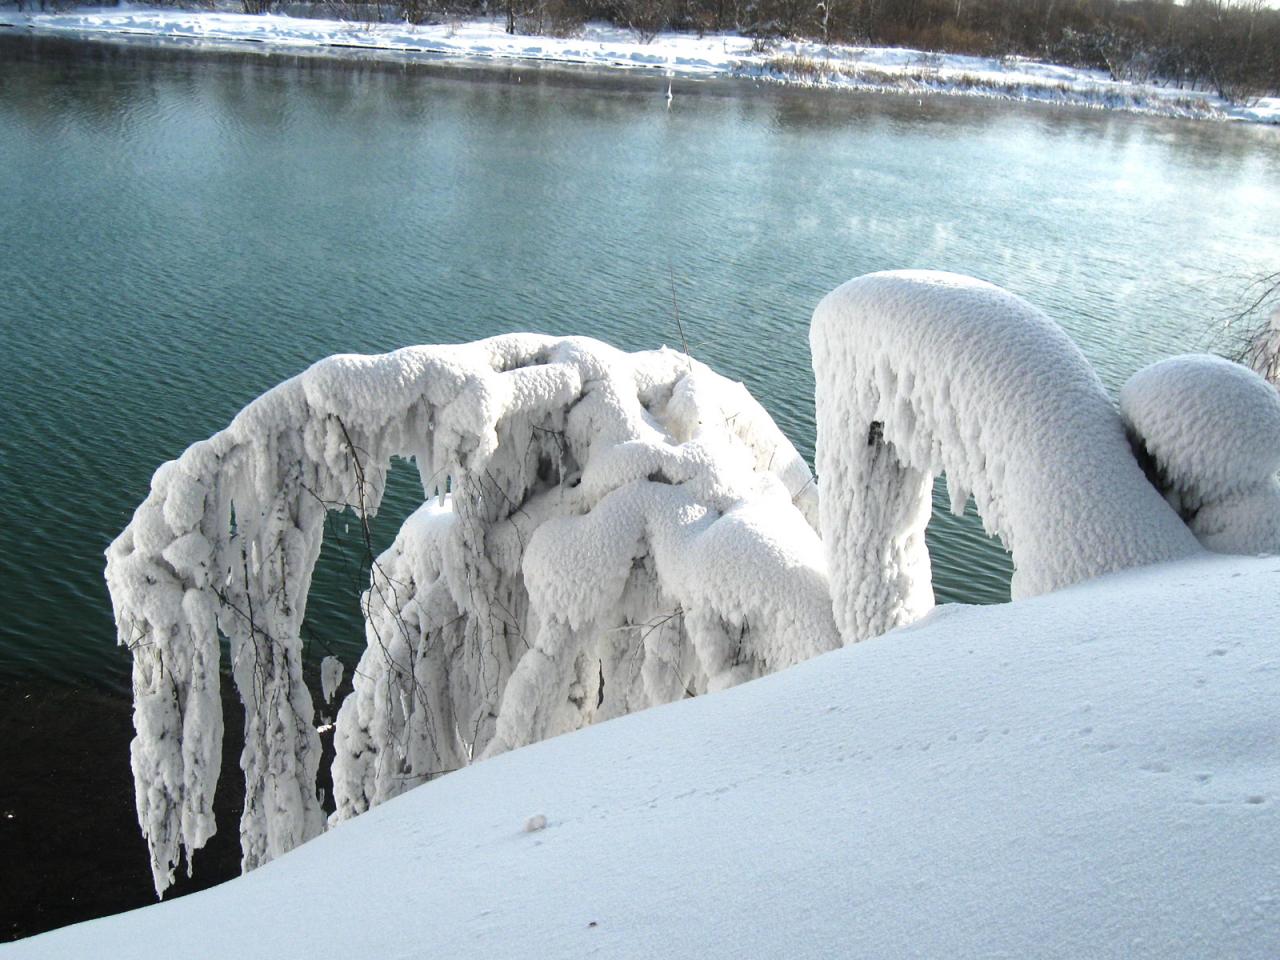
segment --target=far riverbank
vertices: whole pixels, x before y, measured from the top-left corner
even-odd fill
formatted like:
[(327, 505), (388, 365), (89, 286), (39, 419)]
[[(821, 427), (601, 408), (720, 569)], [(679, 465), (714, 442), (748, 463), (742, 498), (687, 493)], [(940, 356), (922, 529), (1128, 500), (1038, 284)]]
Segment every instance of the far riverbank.
[(606, 24), (590, 23), (570, 38), (506, 33), (502, 19), (458, 19), (435, 24), (369, 23), (262, 14), (123, 6), (50, 13), (18, 12), (15, 7), (0, 7), (0, 29), (100, 40), (140, 38), (206, 45), (251, 45), (285, 52), (342, 55), (355, 50), (376, 57), (481, 63), (503, 62), (655, 73), (666, 79), (673, 101), (683, 83), (719, 78), (743, 78), (765, 83), (914, 96), (943, 95), (1057, 104), (1184, 118), (1280, 124), (1280, 98), (1262, 98), (1247, 104), (1230, 103), (1209, 93), (1146, 83), (1117, 82), (1102, 71), (1051, 64), (1021, 57), (982, 57), (899, 48), (848, 46), (801, 41), (758, 42), (733, 34), (661, 33), (645, 44), (631, 31)]

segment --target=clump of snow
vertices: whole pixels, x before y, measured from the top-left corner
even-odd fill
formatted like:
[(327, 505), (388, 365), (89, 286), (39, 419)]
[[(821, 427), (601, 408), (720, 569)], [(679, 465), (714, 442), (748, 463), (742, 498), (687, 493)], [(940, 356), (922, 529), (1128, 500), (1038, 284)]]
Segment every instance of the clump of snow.
[[(300, 631), (327, 511), (351, 509), (362, 524), (377, 512), (393, 457), (415, 461), (426, 500), (376, 559), (362, 600), (367, 644), (335, 723), (334, 824), (471, 762), (635, 711), (740, 684), (922, 617), (933, 605), (926, 540), (932, 478), (945, 472), (955, 512), (973, 497), (988, 529), (1013, 552), (1015, 598), (1032, 596), (1125, 568), (1201, 554), (1196, 535), (1215, 549), (1252, 551), (1280, 543), (1280, 488), (1276, 483), (1280, 401), (1258, 377), (1221, 361), (1181, 360), (1138, 374), (1126, 389), (1128, 419), (1171, 481), (1180, 515), (1143, 473), (1120, 416), (1080, 351), (1046, 315), (999, 287), (951, 274), (909, 271), (867, 275), (842, 286), (819, 304), (810, 330), (816, 376), (821, 504), (808, 467), (748, 391), (671, 349), (627, 354), (594, 340), (516, 334), (458, 346), (414, 347), (379, 356), (333, 356), (255, 400), (227, 428), (156, 471), (150, 495), (108, 551), (107, 576), (121, 642), (133, 650), (136, 738), (131, 748), (138, 809), (158, 892), (214, 830), (212, 804), (222, 735), (218, 681), (219, 635), (229, 638), (233, 673), (246, 712), (245, 805), (240, 827), (245, 870), (278, 856), (325, 829), (315, 783), (320, 751), (312, 700), (302, 678)], [(326, 661), (321, 684), (328, 700), (342, 672)]]
[(811, 329), (819, 426), (817, 465), (822, 484), (821, 523), (831, 570), (836, 621), (846, 641), (875, 635), (923, 615), (933, 604), (925, 539), (932, 478), (945, 472), (953, 511), (960, 513), (972, 494), (988, 533), (999, 536), (1014, 558), (1013, 597), (1038, 594), (1122, 568), (1186, 556), (1199, 550), (1194, 538), (1145, 477), (1130, 450), (1120, 418), (1087, 360), (1059, 327), (1035, 307), (993, 285), (957, 275), (917, 270), (870, 274), (846, 283), (819, 303)]
[(325, 703), (331, 703), (337, 690), (341, 685), (344, 674), (344, 667), (341, 661), (335, 656), (327, 656), (322, 659), (321, 666), (321, 675), (322, 697)]
[(1249, 553), (1280, 550), (1280, 487), (1275, 476), (1280, 469), (1280, 393), (1262, 377), (1242, 365), (1211, 355), (1183, 355), (1160, 361), (1136, 372), (1122, 388), (1119, 405), (1130, 431), (1153, 461), (1160, 486), (1205, 546), (1220, 552)]
[(524, 825), (524, 832), (530, 833), (540, 831), (546, 828), (547, 824), (547, 818), (542, 814), (537, 814), (528, 818)]
[[(1280, 953), (1280, 788), (1277, 560), (1201, 555), (1192, 560), (1127, 571), (1025, 601), (990, 607), (944, 607), (919, 624), (716, 695), (685, 700), (506, 754), (413, 790), (241, 879), (149, 908), (63, 929), (4, 947), (5, 960), (96, 958), (151, 960), (164, 949), (202, 957), (307, 960), (318, 957), (652, 958), (835, 957), (993, 957), (1274, 960)], [(532, 843), (518, 830), (532, 811), (554, 815), (554, 826)]]
[(327, 510), (351, 509), (362, 520), (377, 513), (392, 456), (415, 460), (427, 495), (441, 502), (417, 511), (374, 567), (364, 601), (368, 647), (336, 724), (335, 794), (340, 820), (469, 760), (623, 713), (750, 679), (838, 646), (820, 541), (812, 525), (816, 496), (807, 466), (747, 390), (670, 349), (629, 355), (590, 339), (512, 335), (460, 346), (406, 348), (383, 356), (333, 356), (255, 400), (223, 431), (157, 470), (149, 496), (108, 552), (107, 576), (121, 641), (133, 650), (137, 735), (132, 748), (139, 818), (150, 847), (157, 891), (166, 888), (181, 852), (188, 857), (214, 832), (211, 804), (219, 758), (218, 634), (229, 637), (233, 672), (246, 712), (243, 866), (249, 870), (319, 833), (325, 825), (314, 784), (320, 751), (312, 702), (302, 678), (300, 630)]

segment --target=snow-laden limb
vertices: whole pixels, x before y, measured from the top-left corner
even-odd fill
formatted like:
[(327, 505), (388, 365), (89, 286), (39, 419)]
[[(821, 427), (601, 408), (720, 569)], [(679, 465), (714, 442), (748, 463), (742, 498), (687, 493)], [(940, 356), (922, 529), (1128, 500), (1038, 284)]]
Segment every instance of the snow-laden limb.
[(1135, 373), (1121, 390), (1120, 404), (1127, 426), (1153, 462), (1156, 483), (1203, 544), (1213, 551), (1228, 553), (1275, 552), (1280, 549), (1280, 484), (1275, 476), (1280, 469), (1280, 393), (1261, 376), (1246, 367), (1213, 355), (1183, 355), (1160, 361)]
[(337, 821), (354, 816), (437, 774), (464, 766), (478, 725), (497, 705), (473, 681), (482, 674), (477, 664), (461, 662), (468, 653), (466, 623), (448, 588), (445, 553), (457, 523), (450, 499), (427, 502), (406, 520), (391, 547), (380, 555), (371, 572), (371, 585), (362, 598), (368, 646), (353, 674), (353, 692), (344, 701), (335, 725), (335, 760), (332, 768)]
[[(467, 562), (476, 488), (465, 478), (445, 504), (420, 507), (374, 566), (365, 599), (368, 646), (336, 725), (335, 823), (471, 760), (619, 715), (748, 680), (838, 646), (821, 547), (814, 527), (816, 495), (808, 468), (746, 390), (675, 352), (627, 355), (588, 341), (578, 341), (564, 359), (584, 385), (555, 417), (539, 424), (517, 407), (504, 416), (498, 449), (485, 464), (484, 476), (501, 484), (504, 513), (479, 523), (488, 567), (481, 575)], [(496, 611), (507, 632), (507, 642), (496, 646), (469, 626)], [(509, 483), (527, 467), (528, 443), (546, 440), (538, 468)]]
[[(816, 497), (807, 466), (745, 389), (672, 350), (629, 355), (592, 340), (513, 335), (459, 346), (409, 348), (384, 355), (330, 357), (251, 403), (226, 429), (158, 470), (149, 496), (108, 552), (107, 576), (121, 639), (135, 654), (136, 737), (132, 756), (140, 823), (149, 843), (157, 891), (165, 889), (182, 854), (189, 858), (214, 831), (212, 808), (222, 730), (218, 694), (219, 633), (229, 639), (233, 674), (246, 711), (243, 865), (248, 870), (317, 834), (325, 825), (314, 783), (320, 751), (310, 694), (302, 680), (300, 631), (327, 510), (352, 508), (363, 520), (377, 511), (392, 456), (415, 459), (428, 497), (451, 491), (448, 508), (419, 510), (374, 568), (364, 601), (369, 645), (339, 719), (335, 786), (340, 818), (483, 753), (775, 669), (837, 645), (820, 545), (813, 525)], [(529, 650), (539, 667), (523, 668), (508, 692), (508, 679)]]
[(875, 635), (922, 615), (932, 604), (925, 535), (931, 478), (945, 472), (954, 512), (960, 512), (972, 493), (988, 533), (998, 535), (1014, 559), (1013, 597), (1042, 593), (1113, 570), (1190, 555), (1199, 549), (1194, 537), (1146, 479), (1127, 442), (1123, 424), (1090, 365), (1064, 332), (1038, 309), (993, 285), (949, 273), (905, 271), (872, 274), (850, 281), (826, 297), (815, 310), (811, 338), (817, 386), (818, 473), (822, 483), (821, 526), (830, 567), (836, 621), (846, 642)]

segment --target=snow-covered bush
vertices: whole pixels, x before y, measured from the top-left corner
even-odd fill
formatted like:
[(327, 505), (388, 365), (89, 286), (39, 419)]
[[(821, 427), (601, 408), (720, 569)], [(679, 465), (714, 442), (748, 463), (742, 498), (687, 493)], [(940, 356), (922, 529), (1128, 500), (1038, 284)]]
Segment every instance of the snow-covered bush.
[(998, 535), (1014, 559), (1013, 598), (1051, 590), (1116, 569), (1188, 555), (1198, 549), (1193, 537), (1147, 481), (1129, 448), (1121, 419), (1087, 360), (1059, 327), (1036, 308), (996, 286), (952, 274), (904, 271), (869, 274), (839, 287), (818, 305), (811, 330), (819, 428), (817, 466), (822, 485), (821, 526), (830, 564), (836, 621), (845, 639), (869, 637), (915, 619), (933, 605), (925, 535), (933, 477), (945, 472), (953, 511), (960, 512), (972, 494), (988, 533)]
[(133, 650), (136, 738), (131, 748), (140, 822), (148, 841), (157, 890), (163, 892), (183, 851), (188, 857), (214, 833), (212, 802), (220, 754), (219, 633), (230, 640), (231, 670), (246, 711), (243, 867), (252, 868), (317, 834), (325, 824), (314, 781), (320, 754), (311, 697), (302, 679), (300, 631), (327, 510), (350, 508), (363, 518), (377, 511), (392, 456), (415, 460), (425, 495), (443, 502), (418, 511), (375, 565), (364, 601), (369, 647), (338, 721), (335, 784), (339, 819), (460, 763), (612, 715), (725, 686), (836, 647), (809, 469), (747, 390), (673, 350), (628, 355), (593, 340), (512, 335), (463, 346), (410, 348), (381, 356), (332, 356), (254, 401), (223, 431), (157, 470), (149, 496), (108, 552), (107, 575), (121, 641)]
[(1212, 355), (1185, 355), (1162, 360), (1135, 373), (1120, 391), (1120, 408), (1130, 430), (1154, 463), (1156, 480), (1170, 502), (1206, 547), (1224, 553), (1252, 553), (1280, 550), (1280, 484), (1275, 476), (1280, 469), (1280, 393), (1258, 374), (1236, 363)]

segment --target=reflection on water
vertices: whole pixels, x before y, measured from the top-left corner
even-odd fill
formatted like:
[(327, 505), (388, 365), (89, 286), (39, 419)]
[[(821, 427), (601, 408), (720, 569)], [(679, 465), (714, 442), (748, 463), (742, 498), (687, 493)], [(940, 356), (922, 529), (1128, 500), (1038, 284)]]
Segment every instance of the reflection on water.
[[(518, 329), (594, 335), (631, 350), (675, 342), (670, 273), (693, 354), (751, 388), (805, 455), (812, 458), (814, 426), (806, 321), (818, 298), (846, 278), (875, 269), (910, 266), (952, 269), (988, 278), (1027, 296), (1068, 327), (1112, 390), (1143, 362), (1206, 344), (1212, 318), (1229, 310), (1240, 284), (1223, 276), (1275, 267), (1280, 200), (1280, 139), (1273, 130), (936, 98), (824, 95), (737, 83), (679, 83), (668, 110), (665, 80), (529, 70), (235, 54), (0, 36), (0, 375), (7, 414), (0, 432), (8, 510), (0, 569), (0, 670), (123, 683), (128, 659), (115, 651), (100, 553), (142, 498), (154, 466), (222, 426), (259, 392), (331, 352), (460, 341)], [(983, 602), (1007, 598), (1008, 562), (972, 519), (937, 518), (929, 531), (938, 597)], [(353, 660), (362, 643), (354, 593), (331, 555), (324, 558), (309, 623), (323, 641)], [(385, 542), (417, 494), (405, 470), (378, 526)]]

